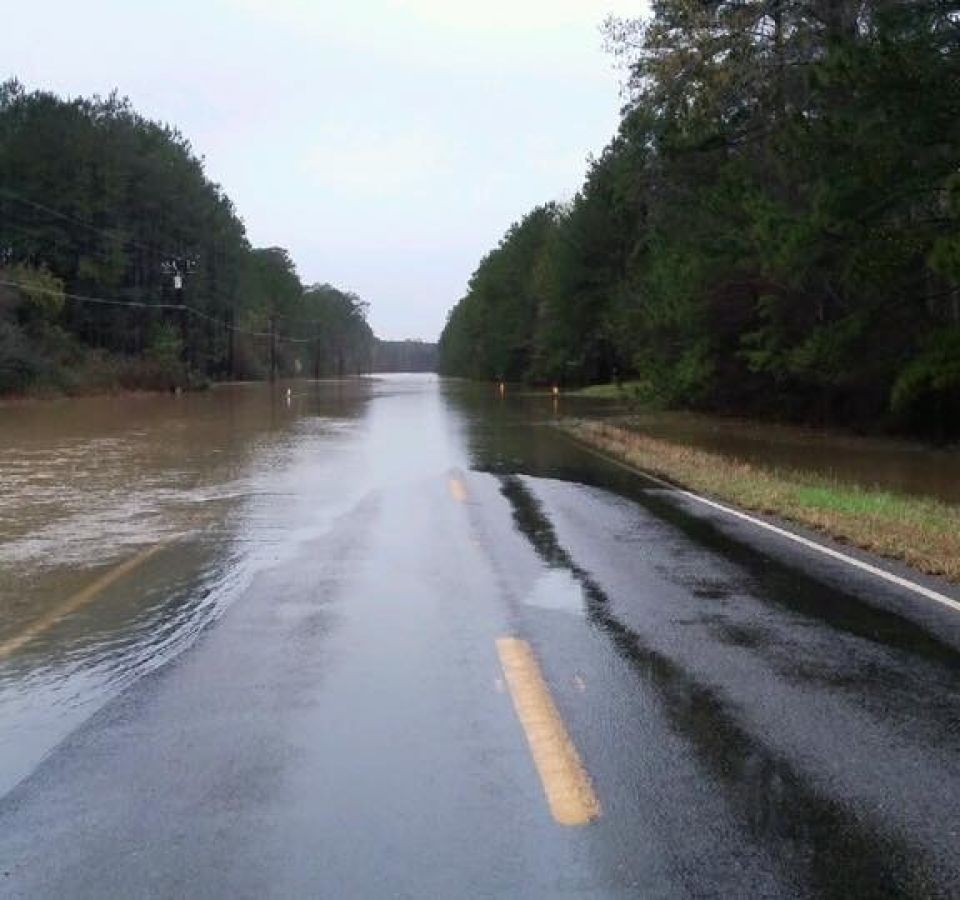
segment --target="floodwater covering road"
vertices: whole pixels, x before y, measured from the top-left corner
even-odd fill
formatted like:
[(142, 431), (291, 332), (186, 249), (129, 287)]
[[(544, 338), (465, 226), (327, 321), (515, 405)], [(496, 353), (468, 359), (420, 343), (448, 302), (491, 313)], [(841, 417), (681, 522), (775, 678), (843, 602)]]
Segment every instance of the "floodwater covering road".
[(944, 897), (960, 895), (960, 613), (728, 516), (595, 457), (549, 427), (554, 403), (421, 375), (320, 384), (227, 387), (197, 396), (94, 399), (0, 409), (0, 897)]

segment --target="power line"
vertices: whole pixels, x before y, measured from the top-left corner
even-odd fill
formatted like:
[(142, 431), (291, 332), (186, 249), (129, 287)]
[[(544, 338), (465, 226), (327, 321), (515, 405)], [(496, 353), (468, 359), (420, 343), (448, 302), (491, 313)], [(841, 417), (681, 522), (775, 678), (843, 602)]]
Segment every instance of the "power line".
[[(145, 245), (131, 238), (120, 238), (117, 234), (67, 213), (37, 202), (5, 187), (0, 187), (0, 193), (49, 214), (74, 223), (106, 237), (111, 240), (119, 240), (122, 244), (172, 259), (182, 259), (183, 253), (173, 253), (162, 247)], [(361, 318), (367, 320), (362, 308), (370, 304), (357, 297), (358, 302), (354, 303), (350, 293), (328, 285), (334, 292), (351, 303), (353, 311), (361, 311)], [(217, 299), (229, 298), (229, 293), (221, 289), (213, 292)], [(327, 324), (321, 319), (310, 319), (303, 324)], [(106, 253), (98, 248), (96, 255), (106, 260)], [(16, 229), (26, 233), (30, 230), (22, 228)], [(309, 293), (310, 289), (305, 287), (304, 294)]]
[[(182, 261), (184, 254), (170, 252), (165, 248), (158, 245), (150, 246), (141, 243), (131, 238), (120, 238), (117, 234), (55, 208), (37, 202), (5, 187), (0, 187), (1, 194), (64, 220), (74, 223), (104, 236), (113, 241), (119, 240), (125, 246), (136, 248), (157, 256)], [(230, 302), (233, 298), (232, 291), (216, 284), (212, 291), (207, 284), (207, 291), (214, 300)], [(107, 260), (106, 251), (96, 247), (92, 254), (102, 260)], [(5, 222), (3, 227), (10, 227), (26, 234), (31, 230), (22, 227), (18, 227)], [(304, 324), (325, 324), (318, 318)], [(193, 310), (196, 315), (205, 316), (199, 310)], [(155, 308), (157, 304), (146, 304)], [(292, 341), (301, 339), (288, 338)]]
[(254, 331), (242, 328), (224, 320), (212, 316), (198, 309), (184, 304), (156, 303), (141, 301), (128, 301), (74, 294), (13, 281), (0, 279), (0, 285), (43, 294), (60, 297), (73, 301), (97, 305), (155, 310), (170, 310), (188, 313), (198, 318), (214, 323), (232, 332), (260, 338), (269, 338), (290, 343), (314, 343), (317, 338), (298, 338), (277, 333)]
[(5, 187), (0, 187), (0, 194), (66, 221), (71, 222), (106, 237), (112, 241), (120, 241), (124, 245), (142, 250), (147, 253), (154, 253), (161, 256), (176, 256), (177, 254), (167, 252), (167, 249), (156, 245), (150, 246), (143, 244), (132, 238), (124, 238), (108, 229), (96, 225), (65, 212), (35, 201)]
[[(231, 304), (235, 298), (235, 292), (218, 284), (206, 283), (203, 290), (211, 299), (220, 303)], [(6, 215), (0, 227), (0, 232), (7, 229), (29, 236), (35, 236), (34, 228), (13, 224)], [(108, 254), (101, 248), (92, 248), (84, 247), (80, 254), (96, 258), (103, 262), (109, 261)], [(152, 251), (156, 256), (168, 259), (174, 258), (183, 259), (182, 255), (168, 254), (157, 247)], [(144, 246), (132, 241), (128, 241), (133, 247), (140, 247)], [(3, 248), (0, 246), (0, 266), (3, 260)], [(86, 223), (79, 223), (96, 230), (102, 230)], [(48, 244), (58, 242), (47, 239), (42, 242)], [(136, 291), (132, 287), (120, 291)], [(5, 193), (4, 189), (0, 187), (0, 194)], [(20, 222), (28, 221), (21, 217)], [(110, 232), (103, 231), (104, 235)]]
[[(1, 194), (54, 216), (81, 226), (114, 241), (119, 239), (122, 244), (142, 250), (147, 253), (178, 260), (183, 258), (183, 253), (171, 253), (159, 246), (148, 246), (130, 238), (121, 238), (115, 233), (62, 211), (33, 200), (5, 187), (0, 187)], [(232, 325), (194, 308), (176, 304), (159, 304), (136, 301), (118, 301), (101, 298), (84, 297), (63, 293), (64, 298), (103, 305), (128, 306), (159, 309), (185, 309), (195, 316), (209, 320), (235, 332), (261, 337), (270, 337), (269, 332), (252, 332)], [(349, 293), (333, 288), (334, 293), (351, 302), (350, 315), (359, 311), (361, 320), (367, 322), (364, 312), (365, 300), (354, 303)], [(233, 300), (232, 293), (218, 285), (210, 292), (214, 300)], [(276, 339), (297, 343), (309, 343), (316, 339), (284, 337), (278, 335)], [(324, 319), (303, 320), (304, 325), (329, 325)], [(107, 259), (105, 251), (97, 249), (95, 254), (103, 260)], [(29, 230), (21, 227), (17, 229), (24, 233)], [(6, 282), (0, 282), (9, 286), (17, 286)]]

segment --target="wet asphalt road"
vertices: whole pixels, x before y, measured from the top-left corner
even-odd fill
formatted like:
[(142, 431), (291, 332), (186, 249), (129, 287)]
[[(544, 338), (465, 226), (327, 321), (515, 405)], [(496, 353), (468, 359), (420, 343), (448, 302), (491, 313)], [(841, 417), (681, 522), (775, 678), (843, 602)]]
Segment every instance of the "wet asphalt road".
[[(0, 897), (452, 897), (960, 897), (960, 615), (713, 511), (593, 457), (549, 429), (549, 399), (496, 401), (487, 391), (411, 377), (376, 382), (343, 416), (332, 415), (304, 387), (268, 479), (239, 517), (218, 593), (226, 598), (191, 639), (140, 671), (27, 767), (26, 775), (0, 799)], [(602, 808), (600, 818), (579, 828), (553, 820), (498, 659), (497, 640), (510, 635), (528, 641)], [(188, 535), (109, 588), (104, 603), (163, 588), (159, 573), (179, 572), (189, 583)], [(29, 644), (0, 667), (26, 664)]]

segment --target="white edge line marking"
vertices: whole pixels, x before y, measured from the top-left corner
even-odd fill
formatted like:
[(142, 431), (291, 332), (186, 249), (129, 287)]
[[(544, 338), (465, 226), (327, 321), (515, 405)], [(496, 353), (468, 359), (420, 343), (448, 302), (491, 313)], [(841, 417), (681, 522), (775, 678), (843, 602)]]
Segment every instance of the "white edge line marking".
[(593, 448), (582, 441), (576, 440), (587, 451), (633, 473), (669, 489), (673, 492), (682, 495), (747, 522), (828, 556), (846, 563), (856, 568), (946, 606), (955, 611), (960, 613), (960, 602), (936, 591), (903, 578), (885, 570), (845, 554), (733, 508), (717, 502), (677, 486)]

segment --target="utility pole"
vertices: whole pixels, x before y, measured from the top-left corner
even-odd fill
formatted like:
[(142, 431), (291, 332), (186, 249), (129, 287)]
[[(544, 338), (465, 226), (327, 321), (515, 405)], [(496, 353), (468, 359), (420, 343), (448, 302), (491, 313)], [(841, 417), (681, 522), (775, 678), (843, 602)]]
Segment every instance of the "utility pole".
[(277, 368), (276, 343), (276, 314), (271, 314), (269, 321), (269, 335), (270, 373), (269, 378), (271, 383), (276, 380)]
[(185, 365), (189, 368), (188, 335), (187, 308), (185, 304), (183, 285), (183, 275), (178, 271), (176, 271), (173, 279), (175, 294), (179, 308), (179, 325), (181, 344), (182, 359)]
[(232, 304), (228, 312), (227, 327), (227, 376), (230, 381), (234, 380), (235, 376), (235, 332), (234, 328), (235, 312)]
[(186, 304), (185, 291), (185, 275), (194, 273), (197, 263), (197, 259), (189, 257), (171, 257), (161, 262), (161, 271), (171, 277), (177, 312), (182, 359), (185, 365), (189, 366), (190, 359), (188, 342), (189, 336), (188, 319), (189, 311)]

